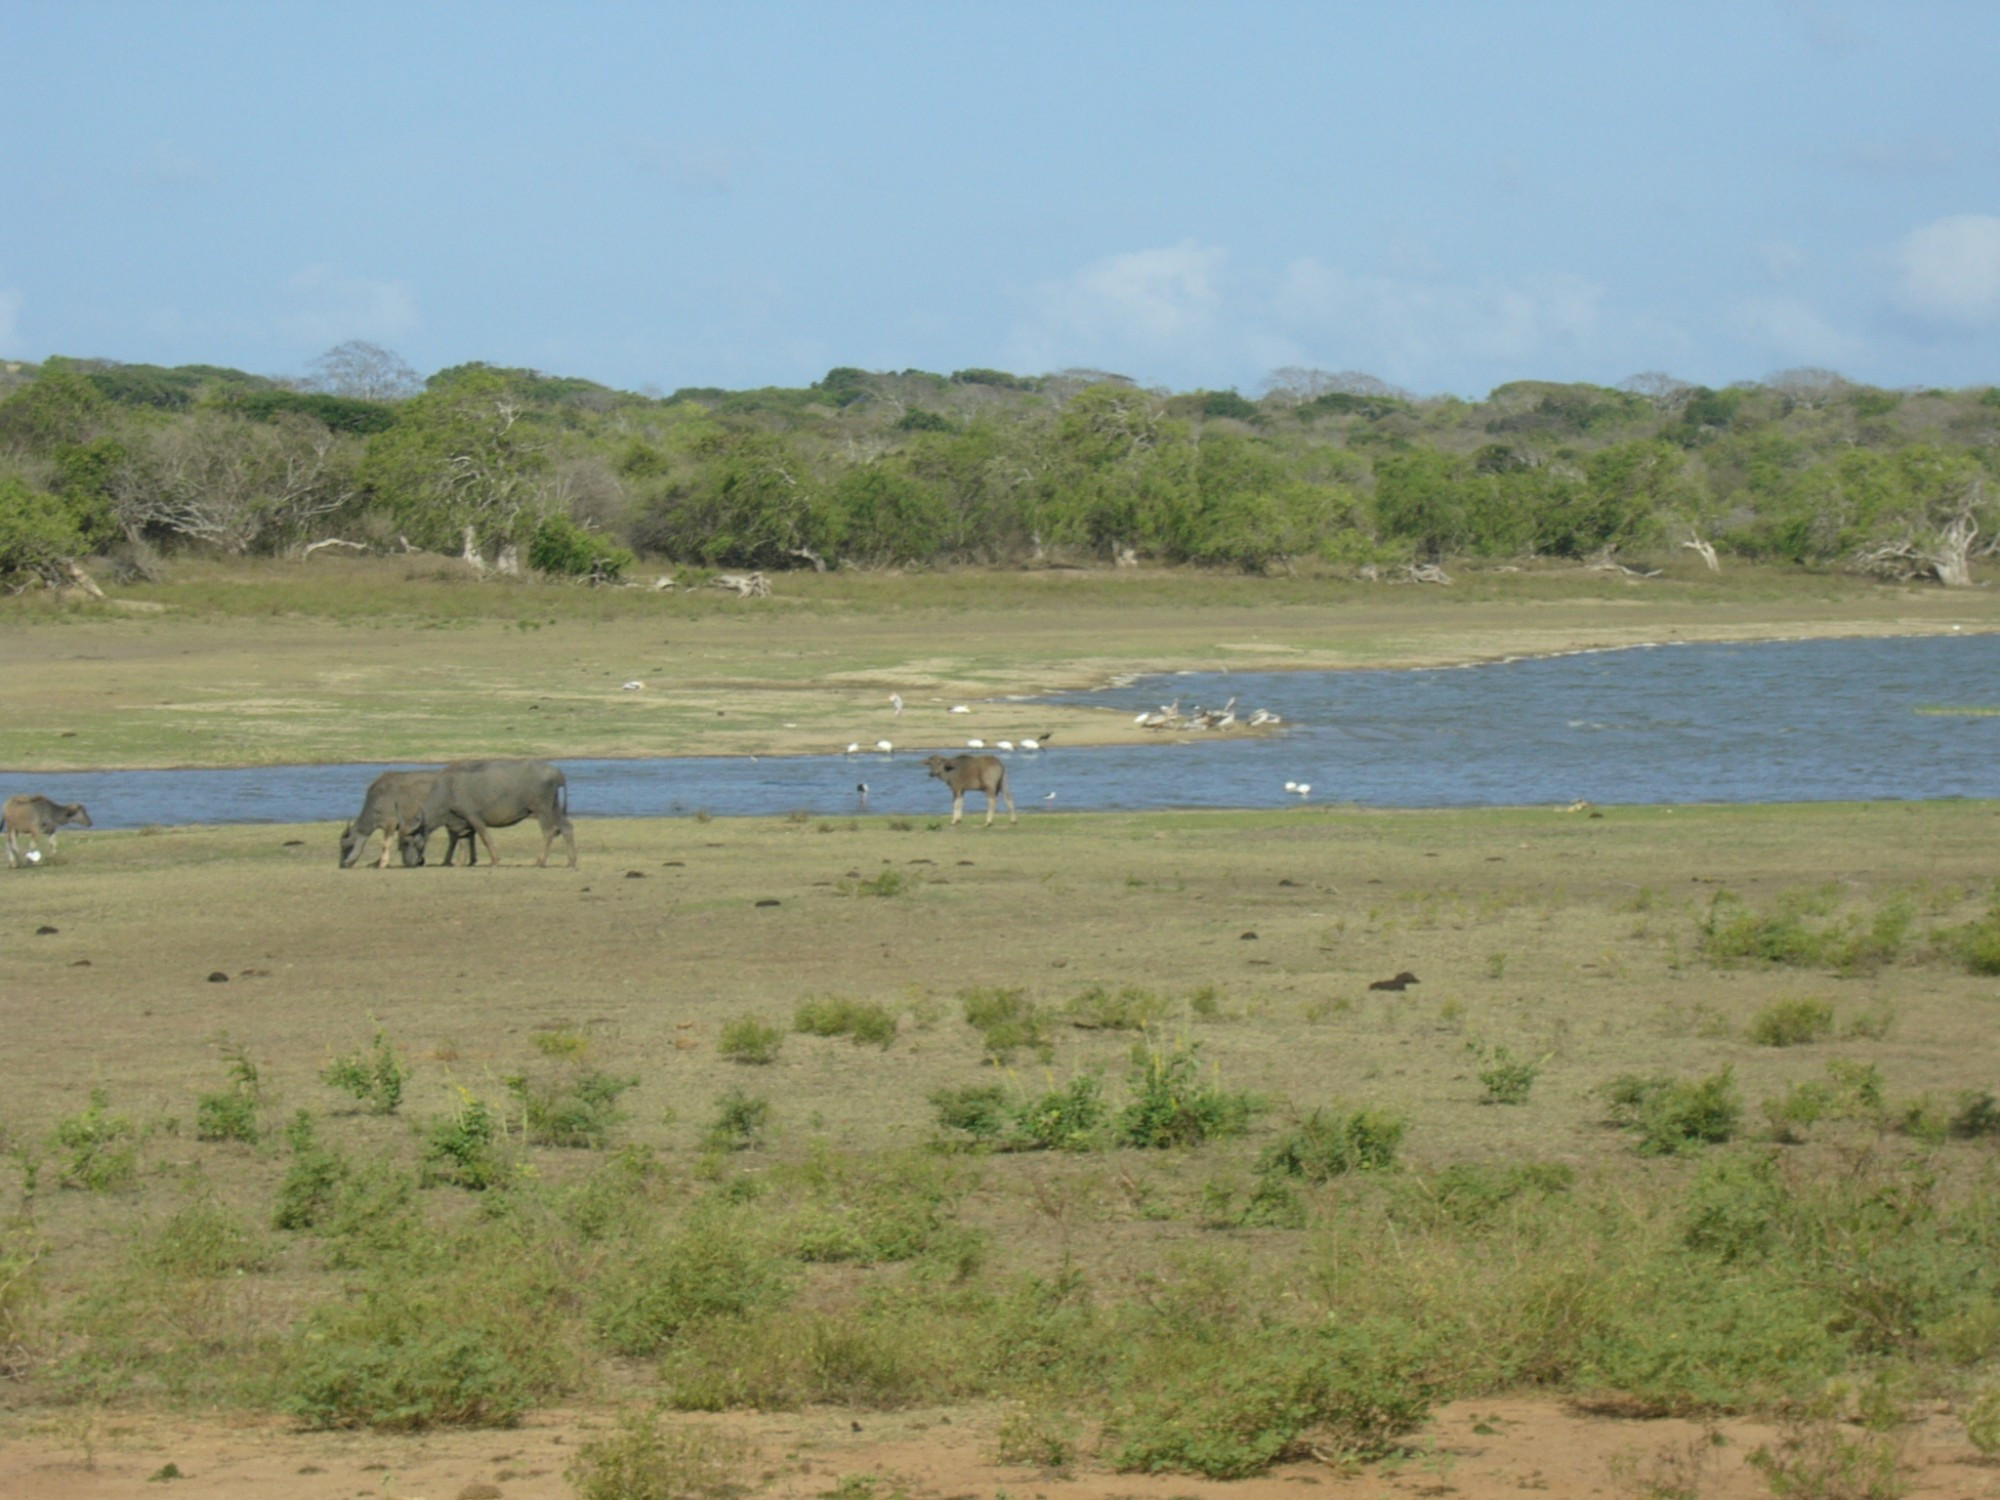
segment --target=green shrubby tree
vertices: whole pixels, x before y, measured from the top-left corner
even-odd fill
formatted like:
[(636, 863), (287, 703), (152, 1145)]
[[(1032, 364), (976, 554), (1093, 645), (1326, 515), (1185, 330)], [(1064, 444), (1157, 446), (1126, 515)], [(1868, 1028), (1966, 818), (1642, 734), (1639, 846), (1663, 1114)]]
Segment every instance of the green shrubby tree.
[(84, 533), (75, 515), (59, 497), (34, 489), (16, 475), (0, 476), (0, 579), (28, 575), (54, 580), (60, 563), (84, 550)]
[(475, 366), (433, 377), (428, 390), (406, 403), (395, 426), (371, 439), (359, 475), (373, 501), (388, 511), (399, 528), (417, 544), (439, 550), (456, 550), (467, 537), (476, 548), (521, 540), (541, 518), (548, 424), (506, 372)]

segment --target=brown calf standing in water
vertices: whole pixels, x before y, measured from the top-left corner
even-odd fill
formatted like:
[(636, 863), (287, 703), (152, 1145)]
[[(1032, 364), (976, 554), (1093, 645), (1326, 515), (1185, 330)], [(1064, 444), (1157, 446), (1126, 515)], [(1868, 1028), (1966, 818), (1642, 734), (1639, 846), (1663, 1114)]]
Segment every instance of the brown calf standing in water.
[(925, 762), (930, 775), (945, 782), (953, 794), (951, 822), (955, 827), (961, 820), (965, 794), (972, 789), (984, 792), (989, 801), (984, 827), (992, 825), (997, 799), (1004, 798), (1009, 809), (1010, 823), (1017, 822), (1014, 802), (1007, 788), (1004, 766), (998, 758), (990, 755), (961, 755), (950, 758), (932, 754)]

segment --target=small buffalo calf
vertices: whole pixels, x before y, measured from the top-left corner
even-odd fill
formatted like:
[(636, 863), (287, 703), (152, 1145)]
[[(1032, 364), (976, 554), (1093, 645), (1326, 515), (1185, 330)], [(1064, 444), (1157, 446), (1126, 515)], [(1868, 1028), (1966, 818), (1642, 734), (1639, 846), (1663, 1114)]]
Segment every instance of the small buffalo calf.
[(984, 792), (989, 803), (984, 827), (992, 824), (997, 801), (1003, 797), (1009, 810), (1010, 823), (1017, 822), (1014, 802), (1007, 788), (1005, 768), (999, 758), (988, 755), (961, 755), (950, 758), (932, 754), (925, 762), (930, 775), (945, 782), (953, 794), (951, 822), (955, 827), (961, 820), (965, 794), (972, 789)]
[(9, 867), (19, 867), (24, 846), (31, 841), (39, 859), (41, 842), (46, 839), (49, 853), (56, 852), (56, 830), (71, 824), (87, 828), (93, 824), (83, 804), (59, 804), (44, 796), (23, 794), (10, 797), (0, 807), (0, 824), (4, 824), (4, 834)]

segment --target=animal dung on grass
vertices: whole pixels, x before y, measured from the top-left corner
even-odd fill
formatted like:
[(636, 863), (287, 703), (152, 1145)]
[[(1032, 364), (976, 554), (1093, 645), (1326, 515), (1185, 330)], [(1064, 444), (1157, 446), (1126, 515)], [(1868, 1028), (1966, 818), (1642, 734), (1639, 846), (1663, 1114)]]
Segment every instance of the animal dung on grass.
[(1370, 991), (1380, 991), (1401, 992), (1411, 985), (1421, 983), (1411, 971), (1404, 970), (1389, 978), (1372, 982), (1368, 987)]

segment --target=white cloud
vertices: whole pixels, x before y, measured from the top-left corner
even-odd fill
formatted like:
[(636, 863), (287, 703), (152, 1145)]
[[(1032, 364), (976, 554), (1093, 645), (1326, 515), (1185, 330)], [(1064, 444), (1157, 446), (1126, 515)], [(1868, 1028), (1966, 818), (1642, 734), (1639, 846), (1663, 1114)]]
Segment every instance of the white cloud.
[(1935, 323), (1975, 327), (2000, 320), (2000, 216), (1969, 214), (1946, 217), (1915, 229), (1900, 242), (1895, 255), (1900, 274), (1896, 290), (1897, 301), (1906, 310)]
[(323, 263), (300, 270), (285, 286), (286, 309), (275, 320), (281, 334), (302, 345), (324, 347), (351, 339), (390, 340), (411, 331), (419, 322), (414, 292), (405, 282), (373, 280), (348, 276)]
[(1773, 296), (1748, 299), (1731, 308), (1730, 318), (1736, 335), (1774, 364), (1836, 366), (1862, 353), (1860, 342), (1836, 328), (1811, 303), (1796, 297)]
[(1029, 293), (1030, 316), (1014, 330), (1008, 342), (1014, 357), (1031, 370), (1206, 353), (1213, 340), (1223, 296), (1220, 274), (1227, 256), (1223, 250), (1184, 242), (1177, 246), (1118, 254), (1095, 261), (1067, 279), (1038, 286)]
[(1767, 278), (1774, 282), (1784, 281), (1805, 267), (1808, 260), (1806, 253), (1797, 246), (1785, 241), (1768, 241), (1756, 246), (1756, 253)]
[(1562, 273), (1511, 281), (1488, 278), (1471, 284), (1358, 275), (1308, 258), (1286, 268), (1271, 313), (1302, 346), (1334, 351), (1322, 361), (1369, 369), (1399, 383), (1425, 385), (1470, 363), (1553, 369), (1573, 361), (1599, 343), (1603, 320), (1603, 289), (1580, 277)]
[(154, 142), (136, 163), (136, 173), (142, 180), (183, 188), (208, 186), (215, 181), (213, 165), (207, 160), (165, 141)]
[(743, 147), (719, 142), (667, 143), (640, 140), (631, 148), (638, 165), (644, 170), (664, 177), (680, 186), (714, 192), (728, 192), (750, 161), (750, 152)]

